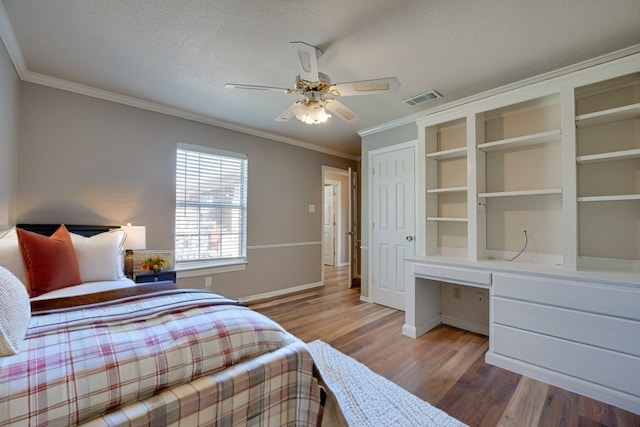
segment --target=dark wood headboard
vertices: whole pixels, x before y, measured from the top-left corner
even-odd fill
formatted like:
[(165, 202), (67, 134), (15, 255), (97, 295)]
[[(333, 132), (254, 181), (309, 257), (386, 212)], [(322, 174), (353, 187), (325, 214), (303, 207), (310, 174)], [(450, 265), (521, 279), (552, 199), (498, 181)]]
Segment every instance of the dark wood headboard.
[[(69, 232), (81, 235), (88, 237), (117, 228), (121, 226), (86, 225), (73, 225), (65, 224), (65, 225)], [(17, 224), (16, 227), (20, 228), (40, 234), (50, 236), (59, 228), (60, 224)]]

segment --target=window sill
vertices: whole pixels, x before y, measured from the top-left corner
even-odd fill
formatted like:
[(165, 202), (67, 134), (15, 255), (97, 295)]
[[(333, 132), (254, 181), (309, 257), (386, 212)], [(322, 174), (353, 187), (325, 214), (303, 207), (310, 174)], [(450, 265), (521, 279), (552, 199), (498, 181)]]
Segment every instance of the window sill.
[(216, 274), (237, 271), (242, 271), (246, 269), (247, 261), (233, 261), (228, 263), (208, 262), (190, 263), (186, 265), (176, 264), (175, 269), (178, 278), (197, 277), (212, 274)]

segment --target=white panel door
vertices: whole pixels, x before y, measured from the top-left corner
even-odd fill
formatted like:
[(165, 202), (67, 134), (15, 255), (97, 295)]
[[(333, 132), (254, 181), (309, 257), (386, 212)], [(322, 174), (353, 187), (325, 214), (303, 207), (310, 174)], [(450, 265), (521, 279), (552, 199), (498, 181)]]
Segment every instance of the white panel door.
[(415, 254), (414, 232), (415, 228), (415, 170), (415, 154), (414, 147), (408, 147), (373, 155), (372, 160), (373, 173), (372, 180), (372, 250), (373, 262), (371, 279), (373, 291), (373, 302), (401, 310), (405, 310), (404, 267), (404, 258)]

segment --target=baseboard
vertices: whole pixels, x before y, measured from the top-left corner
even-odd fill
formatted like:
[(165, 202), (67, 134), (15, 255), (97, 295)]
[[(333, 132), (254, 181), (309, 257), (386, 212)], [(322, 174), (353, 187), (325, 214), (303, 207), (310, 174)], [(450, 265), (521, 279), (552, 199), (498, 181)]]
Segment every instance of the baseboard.
[(640, 397), (625, 393), (555, 371), (531, 364), (490, 351), (488, 351), (485, 356), (486, 363), (520, 374), (545, 383), (562, 388), (567, 390), (620, 408), (640, 415)]
[(441, 316), (439, 315), (426, 321), (421, 325), (416, 326), (410, 325), (405, 323), (402, 328), (403, 335), (408, 336), (412, 338), (417, 338), (442, 323)]
[(441, 315), (441, 322), (448, 325), (487, 336), (489, 336), (489, 326), (487, 325), (477, 323), (445, 315)]
[(368, 303), (373, 303), (372, 299), (368, 297), (360, 296), (360, 301)]
[(306, 290), (322, 286), (325, 285), (321, 282), (314, 282), (316, 283), (307, 284), (298, 286), (270, 292), (243, 297), (238, 298), (239, 301), (244, 302), (252, 302), (257, 300), (268, 299), (282, 296)]
[(409, 337), (413, 338), (417, 338), (418, 336), (416, 327), (409, 325), (405, 323), (402, 327), (402, 334)]

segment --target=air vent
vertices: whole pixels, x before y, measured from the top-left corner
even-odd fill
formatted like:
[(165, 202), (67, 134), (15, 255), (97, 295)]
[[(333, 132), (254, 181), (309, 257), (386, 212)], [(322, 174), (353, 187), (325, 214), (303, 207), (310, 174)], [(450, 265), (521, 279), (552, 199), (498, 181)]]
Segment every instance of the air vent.
[(436, 90), (431, 90), (426, 92), (404, 100), (402, 102), (410, 106), (414, 106), (419, 105), (432, 100), (443, 97)]

